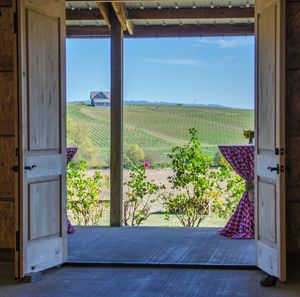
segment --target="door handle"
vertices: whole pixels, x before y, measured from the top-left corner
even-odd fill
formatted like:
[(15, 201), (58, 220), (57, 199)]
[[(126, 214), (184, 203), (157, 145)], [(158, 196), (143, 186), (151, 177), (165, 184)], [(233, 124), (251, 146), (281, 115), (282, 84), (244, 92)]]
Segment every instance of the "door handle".
[(25, 170), (29, 170), (30, 171), (37, 167), (36, 165), (31, 165), (33, 166), (25, 166)]
[(280, 167), (278, 163), (276, 167), (271, 167), (270, 165), (267, 169), (271, 171), (271, 172), (276, 171), (278, 175), (280, 171)]

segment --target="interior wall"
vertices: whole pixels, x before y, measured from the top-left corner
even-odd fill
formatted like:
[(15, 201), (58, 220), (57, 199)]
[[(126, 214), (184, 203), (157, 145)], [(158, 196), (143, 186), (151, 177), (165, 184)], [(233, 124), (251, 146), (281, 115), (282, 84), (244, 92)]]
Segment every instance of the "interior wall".
[(17, 164), (16, 147), (16, 119), (15, 114), (16, 108), (15, 79), (15, 58), (16, 36), (14, 33), (14, 1), (5, 0), (0, 0), (0, 34), (1, 38), (0, 45), (0, 261), (11, 262), (14, 260), (15, 237), (15, 203), (16, 199), (15, 190), (15, 174), (11, 167)]
[(300, 1), (291, 1), (287, 0), (286, 35), (286, 145), (287, 167), (286, 177), (287, 179), (286, 189), (287, 205), (287, 251), (288, 256), (287, 260), (289, 265), (300, 264)]

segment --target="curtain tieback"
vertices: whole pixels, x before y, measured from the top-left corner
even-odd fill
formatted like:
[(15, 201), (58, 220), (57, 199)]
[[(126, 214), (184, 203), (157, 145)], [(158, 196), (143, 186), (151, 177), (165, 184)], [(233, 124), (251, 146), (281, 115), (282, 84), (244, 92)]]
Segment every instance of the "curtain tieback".
[(254, 200), (254, 185), (253, 180), (247, 180), (245, 181), (246, 185), (246, 190), (248, 193), (248, 197), (251, 202), (255, 201)]

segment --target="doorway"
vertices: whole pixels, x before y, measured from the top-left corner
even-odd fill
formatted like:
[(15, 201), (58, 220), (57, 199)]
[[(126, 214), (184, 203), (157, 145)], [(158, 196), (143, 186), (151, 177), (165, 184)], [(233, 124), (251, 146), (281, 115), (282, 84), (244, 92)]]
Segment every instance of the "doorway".
[[(256, 151), (258, 170), (255, 176), (255, 190), (257, 210), (256, 225), (258, 266), (273, 276), (278, 276), (281, 280), (285, 280), (285, 201), (284, 192), (285, 139), (284, 118), (280, 111), (284, 111), (284, 69), (284, 48), (285, 8), (282, 1), (265, 1), (257, 3), (256, 11), (257, 57), (257, 102), (256, 129), (257, 137)], [(39, 135), (37, 126), (48, 118), (47, 109), (42, 109), (46, 116), (34, 109), (28, 110), (36, 115), (37, 124), (30, 120), (32, 131), (38, 134), (27, 132), (20, 137), (19, 158), (19, 168), (23, 168), (28, 174), (20, 170), (20, 189), (24, 190), (16, 206), (16, 215), (19, 220), (16, 229), (17, 233), (16, 237), (20, 244), (16, 250), (16, 262), (21, 272), (17, 274), (22, 276), (30, 272), (35, 272), (63, 263), (66, 258), (65, 232), (63, 227), (64, 217), (64, 187), (59, 185), (64, 182), (64, 139), (55, 138), (63, 135), (63, 131), (57, 132), (64, 127), (63, 115), (64, 105), (62, 104), (54, 118), (58, 121), (49, 121), (56, 125), (49, 129), (53, 139), (48, 140)], [(48, 78), (45, 88), (51, 90), (50, 82), (59, 87), (59, 91), (55, 87), (54, 97), (50, 96), (51, 107), (56, 108), (56, 103), (63, 103), (60, 96), (64, 91), (64, 29), (64, 16), (62, 12), (66, 9), (57, 1), (48, 1), (44, 8), (39, 1), (21, 2), (19, 32), (23, 32), (30, 18), (30, 30), (25, 34), (20, 34), (19, 63), (26, 71), (17, 73), (20, 82), (19, 99), (20, 115), (26, 116), (30, 114), (23, 103), (27, 103), (41, 92), (41, 97), (46, 94), (38, 83), (39, 79)], [(112, 98), (114, 102), (112, 109), (115, 120), (112, 121), (112, 139), (114, 143), (112, 156), (114, 184), (112, 188), (112, 199), (114, 206), (112, 213), (115, 226), (120, 225), (121, 221), (120, 209), (122, 200), (122, 180), (120, 169), (122, 165), (122, 66), (122, 50), (123, 28), (132, 33), (132, 22), (125, 23), (115, 14), (106, 15), (107, 10), (111, 13), (117, 10), (122, 12), (122, 5), (116, 8), (113, 4), (106, 4), (110, 7), (100, 5), (100, 11), (112, 24), (112, 80)], [(149, 23), (150, 29), (141, 28), (135, 32), (141, 36), (160, 32), (168, 36), (175, 33), (168, 27), (161, 31)], [(238, 31), (251, 28), (248, 23), (241, 26), (221, 25), (226, 35), (233, 28)], [(176, 28), (182, 35), (200, 34), (181, 23)], [(39, 202), (45, 207), (49, 201), (50, 205), (46, 210), (53, 210), (54, 216), (48, 212), (44, 215), (36, 211), (27, 212), (29, 206), (31, 210), (39, 210)], [(43, 193), (42, 198), (49, 197), (52, 192), (62, 199), (46, 201), (45, 205), (38, 197)], [(198, 28), (205, 29), (211, 34), (216, 30), (215, 24), (206, 26), (197, 23)], [(93, 31), (98, 24), (91, 28), (84, 29), (78, 33), (77, 28), (71, 28), (74, 35)], [(39, 75), (40, 68), (33, 65), (39, 64), (40, 56), (46, 64), (41, 71), (44, 75)], [(22, 136), (30, 136), (30, 146), (34, 152), (27, 153), (27, 138)], [(26, 101), (27, 95), (34, 89), (36, 93)], [(28, 68), (38, 75), (28, 77)], [(36, 64), (30, 64), (32, 55), (37, 55), (39, 59), (32, 59)], [(34, 36), (41, 36), (40, 41), (36, 46)], [(57, 224), (49, 224), (50, 217), (54, 217)], [(47, 149), (45, 159), (38, 158), (40, 153), (44, 153)], [(33, 180), (36, 184), (28, 191), (28, 186)], [(49, 71), (53, 71), (59, 75), (47, 76)], [(52, 59), (46, 59), (43, 55), (48, 52)], [(31, 103), (30, 107), (40, 106), (41, 102), (37, 101), (37, 105)], [(47, 69), (49, 60), (54, 66)], [(108, 34), (100, 29), (97, 34)], [(48, 180), (43, 184), (43, 178), (47, 175)], [(48, 26), (35, 26), (43, 22)], [(41, 51), (41, 41), (46, 51)], [(60, 34), (57, 33), (57, 27), (61, 29)], [(41, 251), (46, 252), (47, 260)], [(156, 10), (162, 10), (161, 4)], [(54, 39), (49, 41), (44, 36)], [(41, 146), (44, 139), (46, 146)], [(53, 167), (57, 160), (57, 168)], [(53, 97), (59, 101), (53, 102)], [(32, 85), (37, 87), (28, 89)], [(38, 226), (45, 226), (39, 230)], [(44, 28), (48, 34), (44, 34)], [(58, 83), (57, 77), (61, 78)], [(26, 125), (24, 121), (21, 126)], [(268, 137), (270, 132), (272, 137)]]
[[(228, 163), (222, 167), (225, 160), (217, 145), (245, 145), (250, 141), (243, 136), (244, 130), (254, 130), (254, 81), (254, 46), (252, 37), (215, 37), (215, 38), (159, 39), (151, 39), (125, 40), (125, 77), (124, 116), (124, 198), (127, 209), (123, 213), (128, 220), (122, 223), (129, 226), (120, 229), (97, 227), (101, 224), (86, 224), (93, 227), (76, 226), (75, 234), (69, 235), (69, 261), (73, 263), (77, 262), (116, 263), (149, 263), (203, 265), (220, 265), (227, 266), (234, 265), (255, 266), (255, 251), (254, 240), (236, 240), (216, 234), (225, 225), (236, 209), (245, 188), (243, 179), (236, 174)], [(188, 142), (189, 128), (195, 128), (200, 139), (203, 158), (209, 158), (207, 170), (214, 170), (214, 176), (204, 176), (219, 184), (213, 190), (207, 189), (207, 195), (220, 195), (209, 208), (219, 207), (219, 213), (211, 211), (209, 215), (198, 216), (192, 224), (188, 225), (189, 216), (185, 215), (181, 216), (164, 207), (164, 201), (175, 193), (184, 193), (184, 189), (172, 189), (168, 177), (173, 175), (172, 162), (168, 156), (174, 146), (185, 146)], [(196, 81), (181, 88), (186, 90), (194, 88), (194, 96), (182, 91), (181, 101), (170, 101), (178, 91), (173, 90), (185, 77), (174, 74), (188, 71), (211, 72), (211, 78), (226, 90), (225, 85), (237, 79), (241, 73), (251, 73), (242, 81), (246, 87), (252, 84), (248, 101), (252, 109), (239, 109), (224, 100), (223, 106), (209, 100), (213, 95), (209, 94), (208, 102), (201, 102), (201, 94), (194, 99), (196, 92), (204, 88), (205, 84), (213, 85), (212, 81), (206, 81), (204, 72), (198, 79), (203, 85), (198, 87)], [(144, 192), (138, 207), (126, 199), (138, 190), (135, 182), (142, 173), (148, 177), (142, 180), (150, 187), (157, 188), (152, 194)], [(90, 107), (89, 101), (84, 108), (81, 102), (80, 109), (85, 108), (84, 116), (90, 109), (94, 119), (99, 119), (99, 128), (104, 112), (109, 113), (109, 107)], [(169, 64), (167, 58), (159, 53), (168, 52), (171, 48), (185, 53), (184, 60), (171, 56), (173, 63)], [(232, 60), (223, 65), (229, 56), (244, 51), (238, 59), (251, 61), (249, 65), (235, 66)], [(227, 67), (227, 69), (235, 67), (239, 74), (227, 73), (228, 79), (222, 83), (222, 74), (217, 78), (215, 74)], [(70, 39), (76, 45), (68, 50), (78, 59), (76, 52), (81, 50), (80, 42), (87, 45), (90, 40), (78, 41)], [(159, 69), (170, 83), (164, 82), (164, 88), (156, 87), (159, 80), (156, 76)], [(144, 89), (147, 81), (148, 91), (134, 96), (140, 100), (135, 100), (128, 89)], [(225, 205), (225, 194), (228, 199), (233, 198), (225, 192), (237, 191), (231, 207)], [(75, 77), (74, 73), (84, 73), (79, 69), (71, 68), (74, 81), (84, 81), (89, 76)], [(161, 92), (168, 88), (171, 92), (164, 98), (148, 98)], [(210, 56), (210, 61), (204, 61), (206, 65), (201, 64), (204, 58), (210, 50), (216, 51), (215, 56)], [(109, 176), (109, 169), (94, 168), (95, 172), (100, 170), (103, 175)], [(233, 184), (238, 183), (241, 188), (232, 188), (225, 177)], [(148, 76), (140, 69), (148, 68), (152, 75)], [(137, 52), (144, 52), (143, 45), (150, 52), (141, 56)], [(84, 122), (93, 129), (96, 121)], [(228, 97), (238, 97), (237, 92), (232, 91)], [(101, 57), (109, 60), (109, 55), (102, 52)], [(89, 52), (88, 56), (93, 60), (95, 53)], [(91, 71), (89, 75), (93, 80), (96, 74)], [(221, 56), (218, 69), (217, 55)], [(104, 76), (105, 67), (99, 78)], [(96, 42), (106, 44), (107, 40)], [(86, 61), (85, 67), (91, 68)], [(141, 81), (136, 78), (145, 76)], [(209, 67), (211, 60), (215, 62)], [(91, 134), (87, 128), (86, 134)], [(165, 195), (165, 200), (160, 196)], [(95, 44), (95, 40), (90, 41)]]

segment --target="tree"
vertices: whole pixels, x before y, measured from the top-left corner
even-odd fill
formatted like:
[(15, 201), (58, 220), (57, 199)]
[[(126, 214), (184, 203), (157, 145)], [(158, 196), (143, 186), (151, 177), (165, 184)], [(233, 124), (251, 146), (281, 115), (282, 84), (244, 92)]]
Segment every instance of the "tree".
[(125, 144), (124, 151), (124, 166), (126, 167), (130, 167), (131, 165), (135, 165), (142, 162), (144, 159), (144, 152), (141, 147), (136, 144)]
[(75, 122), (74, 120), (69, 117), (67, 117), (67, 145), (70, 146), (75, 146), (79, 148), (75, 158), (78, 160), (87, 160), (85, 161), (90, 162), (94, 161), (97, 150), (87, 132), (86, 126), (79, 122)]

